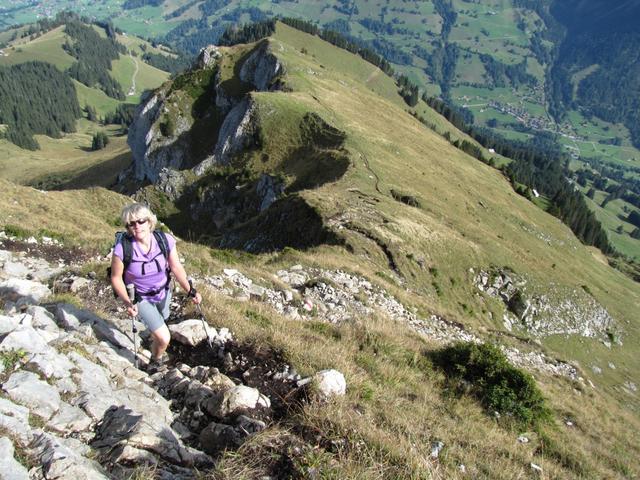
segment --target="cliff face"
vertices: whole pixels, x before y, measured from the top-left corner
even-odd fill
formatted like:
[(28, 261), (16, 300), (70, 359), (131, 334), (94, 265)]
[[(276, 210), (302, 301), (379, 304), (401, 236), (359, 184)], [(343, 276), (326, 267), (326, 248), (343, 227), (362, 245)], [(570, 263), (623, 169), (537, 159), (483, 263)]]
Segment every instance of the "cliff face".
[(161, 131), (161, 115), (168, 112), (166, 104), (166, 90), (160, 90), (149, 97), (147, 101), (139, 107), (135, 120), (130, 127), (128, 137), (128, 143), (132, 151), (134, 159), (133, 167), (135, 179), (139, 181), (147, 180), (153, 183), (157, 181), (160, 173), (164, 168), (181, 169), (184, 164), (186, 152), (184, 142), (179, 141), (183, 134), (188, 131), (192, 124), (189, 119), (182, 116), (178, 116), (175, 127), (169, 136), (163, 135)]
[[(279, 78), (285, 71), (280, 61), (271, 53), (267, 42), (263, 42), (241, 60), (242, 64), (233, 66), (239, 72), (236, 79), (223, 79), (220, 67), (222, 62), (228, 61), (216, 47), (206, 47), (194, 68), (158, 90), (142, 103), (129, 130), (128, 142), (134, 156), (133, 169), (136, 180), (157, 183), (162, 170), (184, 170), (194, 167), (195, 175), (202, 175), (210, 166), (227, 164), (232, 155), (255, 142), (256, 128), (253, 116), (254, 110), (250, 95), (251, 91), (266, 91), (280, 88)], [(239, 92), (225, 84), (236, 82), (242, 86)]]

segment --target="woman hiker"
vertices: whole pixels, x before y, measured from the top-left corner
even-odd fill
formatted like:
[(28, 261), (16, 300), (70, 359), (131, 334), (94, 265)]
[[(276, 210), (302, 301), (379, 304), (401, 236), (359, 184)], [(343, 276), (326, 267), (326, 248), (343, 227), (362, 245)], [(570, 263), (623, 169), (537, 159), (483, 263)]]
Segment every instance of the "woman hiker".
[[(123, 300), (131, 317), (138, 316), (151, 333), (152, 339), (150, 370), (159, 368), (166, 359), (164, 355), (170, 341), (170, 333), (164, 321), (168, 318), (171, 298), (170, 279), (171, 271), (181, 287), (197, 305), (202, 301), (201, 295), (190, 285), (184, 268), (179, 259), (176, 247), (176, 241), (174, 237), (159, 231), (154, 231), (158, 219), (145, 204), (135, 203), (125, 206), (120, 217), (127, 229), (126, 234), (121, 236), (114, 247), (111, 266), (111, 284), (117, 296)], [(130, 300), (127, 289), (131, 283), (135, 288), (135, 302)]]

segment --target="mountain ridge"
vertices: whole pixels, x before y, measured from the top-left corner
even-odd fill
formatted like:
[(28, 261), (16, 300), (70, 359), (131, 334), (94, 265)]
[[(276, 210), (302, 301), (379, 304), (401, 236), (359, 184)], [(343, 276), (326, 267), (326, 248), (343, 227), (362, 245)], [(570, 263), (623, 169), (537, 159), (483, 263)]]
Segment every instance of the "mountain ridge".
[[(245, 348), (224, 365), (238, 365), (238, 382), (245, 384), (260, 378), (262, 362), (279, 374), (284, 363), (306, 376), (323, 369), (338, 369), (347, 379), (346, 396), (327, 403), (296, 404), (267, 428), (221, 456), (212, 476), (226, 477), (288, 474), (273, 458), (296, 465), (298, 476), (437, 478), (465, 477), (498, 478), (544, 474), (560, 478), (591, 477), (625, 478), (636, 474), (638, 407), (637, 387), (638, 285), (606, 265), (599, 254), (581, 244), (566, 226), (516, 193), (501, 172), (467, 154), (412, 116), (393, 79), (351, 53), (336, 49), (322, 40), (279, 24), (275, 35), (263, 42), (222, 49), (209, 75), (197, 69), (159, 88), (157, 114), (138, 135), (175, 144), (200, 119), (214, 119), (214, 108), (230, 111), (237, 106), (253, 126), (237, 137), (239, 121), (219, 137), (224, 119), (213, 129), (204, 128), (209, 148), (158, 175), (160, 185), (130, 184), (179, 238), (179, 248), (206, 299), (203, 312), (216, 329), (227, 328)], [(88, 250), (90, 261), (61, 276), (59, 283), (72, 285), (86, 275), (90, 287), (69, 296), (100, 318), (112, 297), (105, 278), (90, 276), (107, 266), (103, 257), (118, 226), (119, 210), (132, 199), (101, 188), (46, 192), (1, 181), (0, 214), (5, 232), (23, 238), (18, 249), (38, 249), (26, 241), (33, 235), (40, 242), (54, 234), (69, 250), (74, 244)], [(534, 364), (541, 358), (559, 369), (531, 370), (551, 412), (550, 424), (516, 428), (511, 415), (487, 410), (474, 394), (481, 380), (456, 383), (433, 363), (441, 342), (476, 339), (516, 349)], [(283, 216), (277, 206), (293, 201), (315, 212), (317, 221), (340, 241), (268, 246), (259, 254), (211, 247), (227, 232), (246, 248), (248, 240), (259, 244), (289, 229), (314, 236), (301, 215)], [(253, 83), (256, 61), (240, 75), (252, 55), (271, 56), (280, 63), (282, 73), (261, 92)], [(207, 430), (212, 443), (221, 428), (230, 439), (235, 425), (225, 418)], [(238, 138), (233, 154), (216, 156), (215, 144)], [(185, 120), (188, 130), (172, 132), (168, 113)], [(215, 158), (200, 174), (191, 169), (209, 155)], [(131, 324), (126, 320), (109, 325), (124, 336)], [(205, 342), (196, 362), (214, 358)], [(318, 165), (329, 180), (313, 182)], [(142, 151), (135, 158), (136, 164), (154, 160)], [(131, 440), (136, 449), (148, 451), (136, 435)], [(260, 362), (242, 364), (251, 352)], [(89, 427), (88, 436), (107, 432)], [(448, 126), (450, 137), (463, 134)], [(271, 221), (271, 230), (265, 231), (263, 219)], [(121, 410), (106, 416), (111, 422)]]

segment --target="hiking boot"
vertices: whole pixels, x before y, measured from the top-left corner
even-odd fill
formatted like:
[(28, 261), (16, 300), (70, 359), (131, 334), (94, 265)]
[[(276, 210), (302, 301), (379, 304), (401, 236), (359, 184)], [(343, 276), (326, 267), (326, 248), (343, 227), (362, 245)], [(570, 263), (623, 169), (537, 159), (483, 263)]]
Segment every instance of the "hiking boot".
[(159, 358), (152, 358), (146, 367), (146, 372), (150, 375), (168, 370), (168, 354), (164, 354)]

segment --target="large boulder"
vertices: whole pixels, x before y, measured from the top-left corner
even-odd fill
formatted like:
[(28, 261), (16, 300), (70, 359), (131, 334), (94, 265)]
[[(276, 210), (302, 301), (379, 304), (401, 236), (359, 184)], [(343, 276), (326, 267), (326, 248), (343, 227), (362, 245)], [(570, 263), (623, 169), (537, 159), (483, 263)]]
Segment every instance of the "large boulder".
[(270, 408), (271, 404), (269, 398), (260, 393), (257, 389), (242, 385), (237, 385), (226, 390), (220, 395), (215, 396), (205, 403), (205, 409), (213, 416), (219, 418), (224, 418), (234, 416), (247, 411), (254, 410), (258, 408)]
[(193, 347), (208, 339), (210, 339), (216, 335), (215, 330), (203, 321), (198, 319), (189, 319), (176, 324), (170, 324), (169, 329), (173, 339), (182, 344)]

